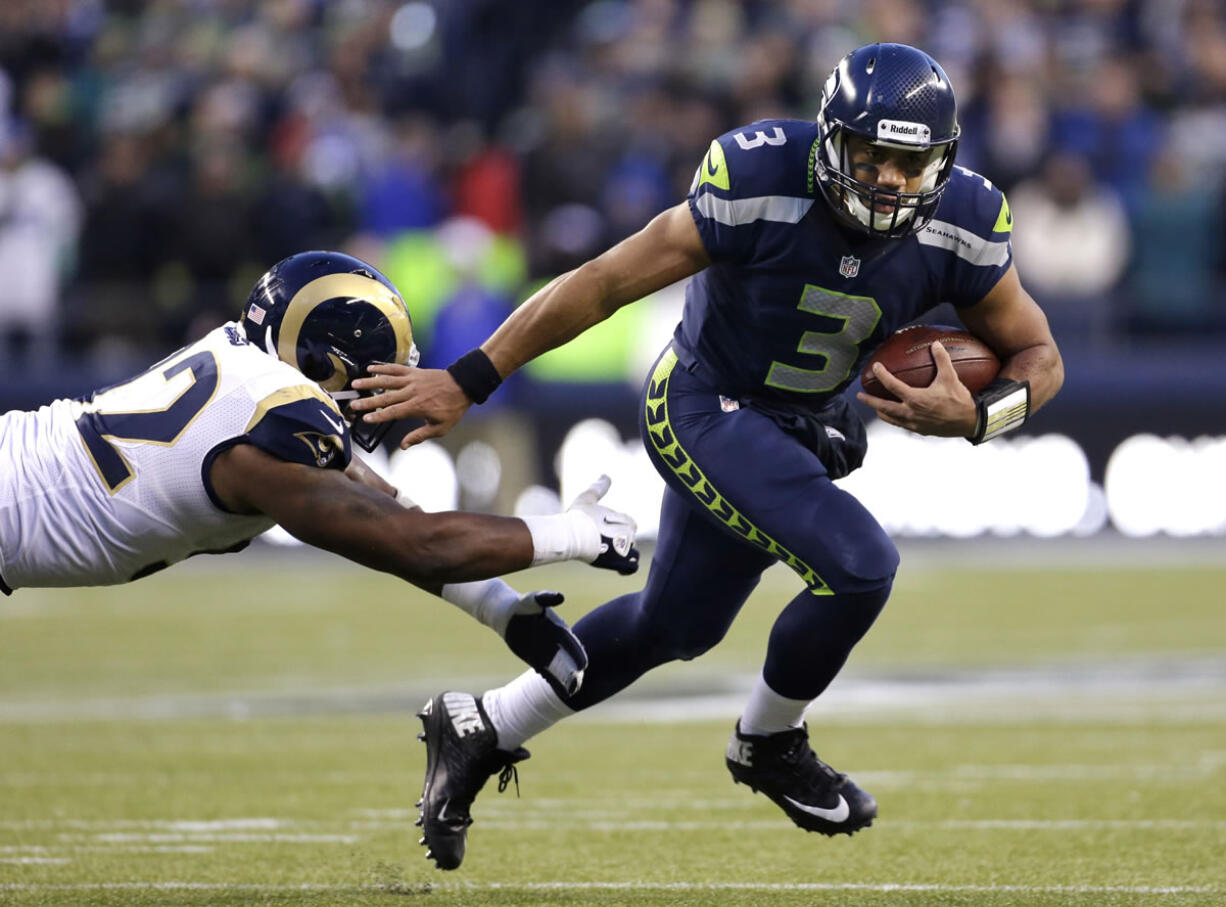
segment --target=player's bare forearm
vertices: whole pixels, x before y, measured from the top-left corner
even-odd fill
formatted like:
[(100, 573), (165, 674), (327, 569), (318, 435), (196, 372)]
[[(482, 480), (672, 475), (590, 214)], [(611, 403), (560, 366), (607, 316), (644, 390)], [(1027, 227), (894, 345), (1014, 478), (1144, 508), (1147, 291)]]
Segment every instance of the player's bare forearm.
[[(516, 310), (480, 347), (503, 379), (532, 359), (567, 342), (629, 304), (701, 270), (710, 262), (687, 205), (682, 204), (661, 213), (640, 231), (579, 268), (555, 278)], [(402, 449), (448, 432), (473, 403), (448, 371), (392, 365), (371, 366), (371, 377), (354, 380), (355, 389), (381, 391), (380, 395), (353, 400), (350, 407), (372, 423), (408, 418), (424, 419), (426, 424), (412, 431), (401, 440)]]
[(1030, 382), (1030, 411), (1034, 412), (1056, 395), (1063, 383), (1064, 373), (1062, 359), (1046, 318), (1041, 309), (1023, 288), (1015, 267), (1011, 267), (982, 301), (961, 311), (962, 320), (969, 330), (992, 346), (1002, 361), (1000, 377)]
[[(335, 552), (368, 567), (390, 573), (435, 593), (445, 584), (487, 579), (531, 566), (533, 551), (531, 537), (525, 524), (517, 519), (459, 512), (432, 513), (401, 507), (376, 494), (363, 502), (350, 495), (321, 509), (335, 513), (339, 525), (352, 527), (354, 532), (319, 531), (313, 526), (302, 527), (301, 540)], [(321, 510), (317, 500), (311, 510)]]
[(350, 464), (345, 471), (345, 475), (352, 481), (368, 486), (384, 493), (394, 498), (398, 497), (398, 489), (384, 479), (355, 454), (351, 458)]
[(1055, 396), (1063, 384), (1064, 374), (1062, 359), (1054, 342), (1050, 344), (1043, 344), (1025, 349), (1008, 357), (1002, 364), (1000, 377), (1020, 381), (1028, 381), (1030, 385), (1030, 413), (1036, 411)]
[(481, 347), (504, 378), (532, 359), (571, 340), (620, 309), (698, 271), (710, 263), (687, 206), (682, 204), (661, 213), (640, 231), (575, 270), (554, 279), (517, 309)]
[(338, 489), (333, 494), (311, 491), (309, 501), (287, 502), (279, 506), (282, 526), (306, 543), (329, 550), (365, 566), (390, 573), (435, 593), (444, 584), (486, 579), (529, 567), (532, 561), (532, 541), (526, 525), (518, 519), (457, 512), (431, 513), (402, 507), (386, 496), (364, 488), (346, 492)]
[(235, 512), (264, 513), (303, 542), (338, 554), (370, 568), (391, 573), (433, 592), (444, 584), (485, 579), (529, 567), (533, 559), (532, 537), (526, 525), (519, 519), (457, 512), (429, 513), (400, 506), (390, 495), (333, 470), (323, 470), (279, 460), (250, 445), (239, 445), (219, 455), (211, 473), (215, 492)]

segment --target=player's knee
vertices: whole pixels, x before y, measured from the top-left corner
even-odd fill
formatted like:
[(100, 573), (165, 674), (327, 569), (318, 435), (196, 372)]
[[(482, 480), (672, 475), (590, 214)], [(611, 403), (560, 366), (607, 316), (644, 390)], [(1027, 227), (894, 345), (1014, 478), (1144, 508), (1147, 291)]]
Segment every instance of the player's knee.
[(726, 633), (726, 628), (721, 627), (686, 625), (674, 625), (667, 627), (654, 626), (650, 635), (652, 647), (661, 663), (673, 660), (691, 660), (707, 652), (721, 641)]
[(897, 547), (882, 528), (877, 527), (875, 532), (860, 535), (853, 544), (846, 547), (840, 566), (845, 575), (838, 591), (870, 592), (882, 589), (888, 590), (898, 569), (900, 558)]

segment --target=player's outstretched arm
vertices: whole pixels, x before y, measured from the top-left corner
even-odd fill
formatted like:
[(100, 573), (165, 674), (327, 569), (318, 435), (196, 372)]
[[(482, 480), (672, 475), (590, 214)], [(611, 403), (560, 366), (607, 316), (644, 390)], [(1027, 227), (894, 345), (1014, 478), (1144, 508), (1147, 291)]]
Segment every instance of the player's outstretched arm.
[(625, 306), (699, 271), (710, 262), (686, 203), (663, 212), (637, 233), (577, 269), (555, 278), (517, 309), (480, 348), (483, 354), (457, 373), (459, 362), (445, 370), (418, 369), (395, 365), (372, 366), (372, 377), (355, 380), (356, 389), (380, 389), (384, 393), (351, 402), (354, 411), (367, 411), (366, 420), (380, 422), (404, 418), (424, 418), (427, 424), (408, 434), (401, 443), (402, 448), (448, 432), (474, 401), (461, 387), (455, 376), (489, 388), (547, 350), (559, 347)]
[(221, 453), (209, 474), (216, 494), (231, 511), (263, 514), (273, 518), (298, 539), (373, 568), (389, 572), (444, 598), (499, 634), (512, 652), (541, 674), (562, 697), (578, 691), (588, 662), (586, 651), (569, 626), (552, 611), (564, 599), (560, 593), (544, 591), (520, 594), (496, 575), (557, 560), (577, 559), (626, 574), (637, 571), (639, 555), (634, 545), (635, 521), (598, 503), (611, 484), (605, 476), (580, 495), (566, 512), (524, 520), (458, 512), (430, 514), (397, 497), (396, 489), (355, 458), (344, 473), (282, 461), (247, 443)]
[(339, 472), (283, 461), (250, 444), (239, 444), (221, 453), (214, 462), (210, 476), (215, 494), (230, 510), (240, 513), (263, 513), (304, 542), (329, 550), (369, 567), (388, 572), (436, 593), (444, 584), (486, 579), (539, 564), (575, 559), (628, 574), (638, 569), (638, 553), (634, 546), (636, 527), (632, 518), (598, 504), (609, 485), (607, 477), (586, 490), (566, 512), (522, 519), (460, 512), (430, 513), (402, 506), (388, 494)]

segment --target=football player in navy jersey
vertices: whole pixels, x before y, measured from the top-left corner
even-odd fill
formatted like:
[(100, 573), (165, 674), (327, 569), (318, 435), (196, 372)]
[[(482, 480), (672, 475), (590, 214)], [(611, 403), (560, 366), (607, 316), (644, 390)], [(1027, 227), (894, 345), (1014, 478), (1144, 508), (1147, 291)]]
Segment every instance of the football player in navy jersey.
[(756, 122), (716, 138), (700, 164), (686, 202), (660, 214), (638, 233), (536, 293), (483, 344), (441, 372), (379, 367), (356, 387), (384, 389), (386, 396), (354, 404), (371, 421), (418, 415), (428, 422), (404, 440), (408, 444), (441, 434), (523, 363), (565, 342), (634, 301), (691, 275), (682, 319), (645, 385), (640, 424), (645, 447), (666, 483), (658, 543), (645, 588), (596, 608), (574, 627), (591, 657), (586, 682), (577, 694), (561, 695), (529, 673), (480, 697), (451, 692), (433, 698), (424, 711), (427, 771), (422, 803), (423, 840), (439, 867), (454, 868), (462, 861), (472, 801), (489, 775), (527, 756), (521, 743), (558, 721), (619, 691), (659, 663), (697, 657), (720, 641), (766, 567), (782, 559), (805, 585), (773, 625), (761, 674), (729, 741), (725, 761), (735, 780), (769, 796), (798, 826), (829, 835), (854, 832), (872, 823), (878, 808), (871, 795), (818, 759), (809, 745), (804, 710), (829, 684), (887, 601), (899, 559), (895, 546), (869, 511), (833, 482), (861, 464), (865, 450), (864, 426), (843, 395), (862, 363), (888, 335), (942, 302), (955, 304), (966, 327), (993, 347), (1003, 363), (998, 381), (974, 396), (960, 381), (944, 348), (932, 345), (938, 375), (928, 388), (912, 389), (885, 371), (877, 375), (898, 401), (860, 396), (883, 420), (916, 432), (982, 442), (1017, 427), (1056, 393), (1064, 378), (1061, 360), (1043, 313), (1022, 287), (1011, 258), (1009, 204), (989, 180), (954, 165), (959, 132), (953, 89), (939, 65), (920, 49), (877, 43), (853, 51), (829, 75), (815, 122), (781, 119)]
[(59, 400), (34, 412), (13, 411), (0, 416), (0, 593), (24, 587), (106, 585), (139, 579), (194, 554), (234, 552), (277, 523), (301, 540), (407, 580), (448, 600), (497, 632), (510, 647), (562, 693), (573, 693), (582, 681), (587, 656), (567, 625), (551, 612), (562, 596), (552, 592), (521, 595), (495, 576), (536, 564), (574, 558), (629, 574), (637, 568), (633, 520), (597, 503), (609, 484), (603, 477), (562, 514), (517, 519), (480, 514), (423, 512), (351, 454), (351, 441), (371, 452), (389, 427), (351, 424), (350, 403), (361, 394), (350, 383), (372, 362), (395, 362), (411, 368), (418, 358), (408, 309), (393, 285), (369, 264), (338, 252), (307, 252), (284, 259), (257, 281), (239, 321), (225, 324), (129, 380), (77, 400)]

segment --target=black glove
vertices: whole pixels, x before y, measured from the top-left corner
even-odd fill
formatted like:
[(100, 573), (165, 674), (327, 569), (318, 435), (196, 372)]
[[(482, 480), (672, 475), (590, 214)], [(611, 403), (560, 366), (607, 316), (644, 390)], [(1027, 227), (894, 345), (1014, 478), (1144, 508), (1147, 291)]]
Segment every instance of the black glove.
[[(562, 699), (580, 690), (588, 663), (588, 656), (582, 644), (565, 621), (558, 617), (552, 609), (564, 602), (562, 593), (551, 591), (539, 591), (523, 595), (507, 625), (504, 639), (511, 651), (539, 673)], [(637, 568), (637, 552), (632, 549), (635, 565), (628, 573)]]

